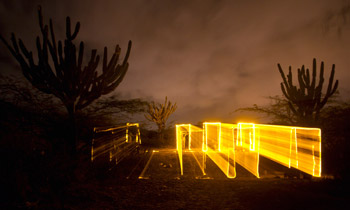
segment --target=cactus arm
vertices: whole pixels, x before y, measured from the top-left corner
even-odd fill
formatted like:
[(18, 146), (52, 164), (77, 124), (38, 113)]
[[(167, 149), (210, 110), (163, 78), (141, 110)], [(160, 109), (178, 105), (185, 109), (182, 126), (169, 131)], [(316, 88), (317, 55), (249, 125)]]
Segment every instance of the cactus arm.
[[(27, 49), (21, 40), (17, 40), (13, 33), (11, 37), (11, 42), (12, 46), (0, 35), (2, 41), (19, 63), (22, 69), (23, 74), (38, 90), (54, 95), (60, 99), (66, 107), (69, 114), (74, 114), (76, 110), (82, 109), (87, 106), (102, 95), (107, 94), (114, 90), (121, 82), (125, 76), (129, 65), (128, 60), (131, 49), (131, 41), (129, 41), (127, 51), (122, 64), (118, 65), (118, 60), (120, 53), (120, 49), (118, 45), (115, 52), (109, 62), (107, 60), (107, 50), (105, 50), (103, 69), (104, 71), (99, 75), (97, 71), (97, 67), (99, 63), (99, 57), (93, 48), (90, 59), (85, 66), (83, 63), (84, 53), (84, 43), (80, 42), (80, 46), (76, 46), (74, 42), (79, 32), (80, 26), (79, 22), (76, 23), (73, 32), (72, 30), (70, 17), (66, 17), (66, 28), (65, 39), (63, 42), (60, 40), (56, 41), (52, 20), (49, 21), (49, 25), (45, 25), (40, 5), (38, 8), (38, 20), (42, 38), (36, 37), (36, 47), (38, 58), (38, 62), (34, 63), (33, 53)], [(49, 60), (51, 57), (52, 63)]]
[(329, 79), (327, 91), (324, 97), (322, 99), (322, 88), (324, 81), (324, 64), (325, 63), (321, 62), (319, 78), (318, 84), (316, 87), (316, 70), (317, 68), (316, 63), (316, 59), (313, 59), (312, 79), (310, 77), (310, 73), (308, 68), (305, 72), (305, 68), (303, 65), (298, 71), (298, 80), (299, 86), (293, 85), (292, 80), (292, 76), (291, 67), (288, 69), (290, 70), (288, 75), (286, 79), (280, 64), (278, 64), (278, 68), (282, 78), (281, 89), (283, 94), (288, 101), (290, 109), (298, 118), (302, 123), (310, 123), (315, 122), (318, 118), (320, 111), (324, 106), (328, 100), (336, 91), (338, 87), (338, 79), (333, 86), (335, 70), (335, 65), (332, 66), (332, 71)]

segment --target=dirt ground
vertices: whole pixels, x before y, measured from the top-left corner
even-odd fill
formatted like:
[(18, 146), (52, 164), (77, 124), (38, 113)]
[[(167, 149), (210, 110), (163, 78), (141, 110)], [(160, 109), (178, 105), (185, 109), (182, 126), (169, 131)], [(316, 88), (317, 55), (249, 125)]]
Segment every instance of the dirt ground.
[[(169, 151), (163, 152), (147, 152), (137, 155), (125, 160), (110, 170), (100, 171), (99, 175), (92, 178), (79, 180), (71, 184), (59, 201), (44, 198), (32, 203), (20, 204), (14, 207), (26, 209), (144, 209), (164, 209), (168, 210), (193, 209), (313, 209), (350, 209), (350, 193), (345, 183), (337, 180), (315, 179), (286, 179), (274, 175), (258, 179), (237, 166), (237, 177), (229, 180), (210, 160), (207, 165), (208, 174), (204, 177), (202, 172), (195, 162), (184, 155), (184, 175), (180, 176), (180, 171), (176, 153)], [(274, 174), (268, 170), (267, 175)]]
[(66, 201), (66, 207), (73, 209), (184, 209), (349, 209), (349, 203), (350, 195), (345, 186), (333, 181), (312, 181), (275, 179), (253, 180), (212, 180), (208, 179), (204, 180), (187, 179), (179, 180), (124, 180), (83, 184), (75, 188), (71, 189), (70, 194)]

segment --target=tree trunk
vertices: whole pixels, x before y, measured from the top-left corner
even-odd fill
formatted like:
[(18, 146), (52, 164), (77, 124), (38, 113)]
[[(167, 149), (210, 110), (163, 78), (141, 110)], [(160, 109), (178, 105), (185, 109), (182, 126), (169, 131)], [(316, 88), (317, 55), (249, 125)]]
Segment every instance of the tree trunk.
[(165, 125), (159, 124), (158, 127), (158, 131), (159, 141), (162, 143), (164, 143), (164, 131)]
[(162, 143), (164, 143), (164, 132), (163, 131), (159, 131), (158, 133), (159, 137), (159, 141)]
[(77, 137), (76, 118), (76, 112), (74, 104), (71, 104), (66, 106), (69, 116), (69, 120), (68, 124), (69, 126), (68, 131), (69, 133), (67, 141), (69, 149), (69, 154), (73, 157), (75, 157), (77, 152), (77, 147), (76, 149), (77, 143)]

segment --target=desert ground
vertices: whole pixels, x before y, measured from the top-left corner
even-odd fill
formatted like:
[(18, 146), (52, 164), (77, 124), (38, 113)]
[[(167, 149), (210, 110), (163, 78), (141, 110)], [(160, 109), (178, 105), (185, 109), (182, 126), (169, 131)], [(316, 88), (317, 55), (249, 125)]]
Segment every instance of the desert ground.
[(94, 168), (80, 170), (91, 174), (79, 174), (83, 178), (75, 180), (59, 196), (51, 195), (42, 196), (34, 202), (18, 203), (11, 207), (27, 209), (150, 209), (257, 209), (349, 209), (350, 193), (344, 181), (321, 178), (285, 177), (282, 174), (283, 167), (279, 167), (265, 159), (265, 165), (263, 175), (259, 180), (237, 164), (237, 175), (236, 179), (228, 179), (212, 161), (207, 161), (206, 173), (205, 177), (195, 161), (190, 158), (190, 154), (184, 155), (184, 174), (181, 176), (176, 152), (169, 150), (153, 151), (144, 150), (132, 156), (126, 158), (115, 166), (107, 166), (96, 162)]

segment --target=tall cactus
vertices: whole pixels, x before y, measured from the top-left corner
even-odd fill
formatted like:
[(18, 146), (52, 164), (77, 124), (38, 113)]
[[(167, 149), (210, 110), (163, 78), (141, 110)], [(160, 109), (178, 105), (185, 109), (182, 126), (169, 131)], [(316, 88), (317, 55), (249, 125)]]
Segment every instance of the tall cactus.
[(321, 110), (325, 105), (330, 97), (335, 93), (338, 87), (338, 79), (333, 86), (335, 70), (335, 65), (333, 64), (331, 73), (328, 84), (327, 91), (323, 96), (322, 89), (324, 81), (324, 64), (325, 63), (321, 62), (319, 78), (317, 87), (316, 84), (316, 59), (313, 59), (313, 63), (312, 76), (310, 77), (309, 69), (305, 69), (304, 65), (298, 69), (298, 79), (299, 87), (293, 85), (292, 69), (289, 65), (289, 73), (286, 77), (280, 64), (278, 64), (279, 71), (283, 80), (281, 84), (281, 89), (284, 95), (288, 101), (289, 106), (292, 111), (296, 116), (299, 122), (303, 125), (311, 125), (315, 123), (318, 119)]
[(163, 104), (152, 102), (148, 104), (147, 114), (145, 114), (146, 119), (150, 121), (154, 122), (157, 124), (159, 137), (162, 142), (163, 138), (163, 135), (166, 123), (166, 122), (171, 114), (174, 113), (177, 108), (176, 102), (175, 104), (172, 104), (165, 96), (165, 100), (164, 104)]
[(112, 92), (120, 83), (123, 79), (127, 71), (129, 65), (128, 60), (131, 48), (131, 41), (129, 41), (126, 54), (122, 63), (118, 65), (118, 61), (121, 50), (118, 44), (111, 58), (108, 62), (107, 60), (107, 47), (104, 48), (104, 52), (102, 66), (102, 73), (99, 74), (97, 70), (100, 58), (95, 49), (91, 50), (91, 57), (85, 66), (83, 66), (84, 50), (84, 43), (80, 42), (79, 48), (73, 42), (77, 36), (81, 25), (77, 21), (73, 33), (71, 30), (71, 22), (69, 17), (66, 18), (66, 37), (63, 43), (60, 41), (56, 42), (53, 24), (50, 18), (49, 26), (44, 24), (41, 8), (39, 5), (38, 9), (39, 25), (41, 31), (42, 39), (37, 35), (36, 44), (38, 57), (36, 62), (33, 57), (33, 53), (27, 49), (21, 39), (17, 40), (13, 32), (11, 38), (12, 46), (0, 35), (2, 41), (20, 64), (23, 74), (28, 81), (36, 88), (45, 93), (54, 95), (62, 101), (68, 112), (71, 120), (75, 122), (75, 115), (76, 111), (83, 109), (101, 96)]

